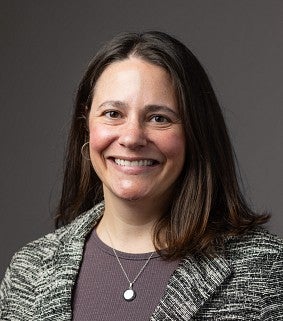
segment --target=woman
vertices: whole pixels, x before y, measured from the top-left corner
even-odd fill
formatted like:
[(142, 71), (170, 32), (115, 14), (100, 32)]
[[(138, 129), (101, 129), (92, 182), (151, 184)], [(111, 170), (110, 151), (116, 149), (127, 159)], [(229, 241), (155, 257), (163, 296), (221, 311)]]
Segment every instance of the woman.
[(6, 320), (261, 320), (283, 320), (283, 274), (282, 241), (259, 226), (268, 221), (268, 215), (256, 215), (249, 208), (239, 190), (231, 146), (220, 108), (207, 76), (197, 59), (182, 43), (164, 33), (147, 32), (142, 34), (128, 33), (116, 36), (100, 50), (89, 66), (79, 86), (69, 140), (61, 201), (57, 213), (57, 225), (64, 225), (52, 233), (26, 246), (14, 256), (1, 285), (1, 319)]

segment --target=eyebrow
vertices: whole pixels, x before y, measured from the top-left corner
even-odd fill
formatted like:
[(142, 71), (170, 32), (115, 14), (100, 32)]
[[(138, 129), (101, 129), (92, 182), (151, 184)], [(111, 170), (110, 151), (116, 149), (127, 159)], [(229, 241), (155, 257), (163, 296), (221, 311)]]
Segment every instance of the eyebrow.
[(162, 111), (167, 112), (172, 114), (176, 117), (179, 117), (179, 114), (169, 107), (164, 105), (157, 105), (154, 104), (150, 105), (146, 105), (145, 108), (147, 112), (157, 112)]
[(106, 101), (99, 105), (97, 109), (98, 110), (103, 107), (108, 106), (106, 105), (111, 105), (111, 106), (119, 108), (119, 107), (122, 108), (126, 108), (128, 105), (125, 103), (121, 101), (117, 101), (111, 100), (110, 101)]
[[(150, 105), (146, 105), (145, 108), (146, 112), (155, 112), (164, 111), (172, 114), (176, 117), (180, 117), (179, 116), (178, 112), (176, 112), (171, 108), (165, 105), (149, 104)], [(122, 101), (110, 100), (111, 101), (106, 101), (99, 105), (97, 109), (99, 110), (99, 109), (108, 105), (119, 108), (127, 108), (128, 106), (128, 104)]]

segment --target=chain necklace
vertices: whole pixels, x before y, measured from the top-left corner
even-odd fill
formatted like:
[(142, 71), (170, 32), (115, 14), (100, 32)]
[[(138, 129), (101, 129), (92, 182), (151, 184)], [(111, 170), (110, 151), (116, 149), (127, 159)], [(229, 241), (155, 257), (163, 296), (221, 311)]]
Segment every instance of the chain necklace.
[(110, 236), (110, 233), (106, 229), (110, 241), (113, 252), (124, 274), (126, 278), (129, 283), (129, 288), (124, 291), (123, 296), (126, 301), (132, 301), (135, 299), (136, 295), (136, 293), (133, 288), (134, 283), (135, 283), (141, 274), (142, 273), (152, 257), (154, 253), (153, 251), (136, 276), (133, 281), (130, 281), (130, 280), (121, 262), (113, 245), (112, 240)]

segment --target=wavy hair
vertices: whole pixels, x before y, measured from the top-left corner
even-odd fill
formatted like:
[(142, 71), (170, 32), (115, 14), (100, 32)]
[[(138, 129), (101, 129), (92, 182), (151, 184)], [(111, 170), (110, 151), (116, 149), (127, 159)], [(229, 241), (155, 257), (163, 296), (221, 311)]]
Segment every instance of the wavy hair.
[(61, 198), (56, 214), (56, 226), (67, 224), (80, 214), (91, 208), (97, 203), (103, 200), (102, 184), (95, 172), (90, 161), (81, 156), (82, 145), (89, 140), (88, 125), (87, 121), (95, 85), (102, 72), (113, 62), (124, 60), (131, 56), (135, 56), (163, 68), (170, 74), (176, 93), (180, 115), (183, 123), (186, 143), (185, 158), (185, 163), (180, 176), (176, 183), (175, 194), (172, 198), (170, 206), (156, 224), (154, 232), (154, 243), (158, 252), (161, 246), (165, 232), (166, 251), (162, 251), (162, 255), (167, 259), (181, 258), (189, 253), (193, 254), (200, 253), (211, 255), (223, 244), (226, 235), (238, 235), (260, 224), (266, 223), (269, 218), (268, 214), (257, 215), (250, 209), (241, 192), (239, 185), (233, 150), (223, 116), (215, 94), (207, 75), (200, 63), (190, 50), (181, 42), (165, 33), (154, 31), (141, 33), (125, 33), (117, 35), (111, 40), (96, 54), (86, 71), (79, 85), (76, 97), (65, 160), (65, 171)]

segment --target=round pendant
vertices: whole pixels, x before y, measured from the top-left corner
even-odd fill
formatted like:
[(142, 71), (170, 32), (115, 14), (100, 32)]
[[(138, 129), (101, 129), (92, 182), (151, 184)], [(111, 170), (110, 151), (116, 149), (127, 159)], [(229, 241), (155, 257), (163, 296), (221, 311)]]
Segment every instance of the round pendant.
[(135, 299), (136, 295), (135, 291), (131, 288), (129, 289), (127, 289), (124, 293), (123, 295), (125, 300), (127, 301), (131, 301)]

